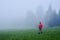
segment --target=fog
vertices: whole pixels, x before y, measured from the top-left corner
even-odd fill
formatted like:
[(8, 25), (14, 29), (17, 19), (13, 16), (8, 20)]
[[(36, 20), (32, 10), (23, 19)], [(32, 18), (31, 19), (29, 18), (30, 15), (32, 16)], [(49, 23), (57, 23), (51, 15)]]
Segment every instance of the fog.
[(58, 10), (60, 7), (59, 3), (60, 5), (60, 0), (0, 0), (0, 29), (13, 29), (13, 28), (17, 29), (21, 29), (28, 28), (26, 29), (31, 28), (37, 28), (38, 25), (41, 20), (44, 26), (45, 24), (46, 26), (45, 22), (45, 18), (47, 14), (46, 12), (48, 9), (50, 4), (52, 7), (52, 9), (56, 9), (58, 12)]

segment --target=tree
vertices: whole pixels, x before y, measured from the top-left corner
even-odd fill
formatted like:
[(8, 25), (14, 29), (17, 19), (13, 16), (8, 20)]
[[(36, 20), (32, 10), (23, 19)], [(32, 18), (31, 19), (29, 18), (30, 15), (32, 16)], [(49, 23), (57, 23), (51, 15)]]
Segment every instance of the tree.
[(45, 22), (47, 26), (50, 26), (51, 22), (52, 14), (52, 8), (50, 4), (48, 10), (46, 14), (47, 14), (45, 18)]
[(37, 20), (36, 24), (38, 25), (40, 21), (44, 24), (44, 11), (42, 6), (39, 6), (37, 9), (37, 13), (36, 13), (37, 15), (36, 20), (37, 18), (36, 22)]
[(51, 17), (50, 24), (51, 27), (56, 26), (57, 18), (56, 11), (55, 9), (52, 13)]
[(57, 19), (57, 25), (60, 26), (60, 10), (59, 8)]
[(35, 19), (36, 21), (35, 17), (36, 18), (32, 11), (27, 11), (27, 17), (26, 21), (28, 26), (34, 26), (36, 22)]

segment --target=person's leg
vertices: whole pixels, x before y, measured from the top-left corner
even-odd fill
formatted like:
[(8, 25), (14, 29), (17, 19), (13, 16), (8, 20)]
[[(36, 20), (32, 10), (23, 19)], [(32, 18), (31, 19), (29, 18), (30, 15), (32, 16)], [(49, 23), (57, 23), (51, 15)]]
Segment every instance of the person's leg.
[(41, 34), (41, 30), (40, 28), (38, 34)]
[(42, 29), (41, 32), (39, 33), (42, 33)]
[(40, 34), (40, 30), (39, 28), (38, 34)]

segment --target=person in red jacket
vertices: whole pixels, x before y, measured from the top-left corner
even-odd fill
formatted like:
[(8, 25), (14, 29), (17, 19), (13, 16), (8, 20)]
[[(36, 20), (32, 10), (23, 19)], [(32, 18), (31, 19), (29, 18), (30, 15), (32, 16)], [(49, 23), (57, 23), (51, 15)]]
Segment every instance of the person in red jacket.
[(42, 31), (43, 24), (40, 22), (38, 26), (39, 30), (39, 34), (43, 32)]

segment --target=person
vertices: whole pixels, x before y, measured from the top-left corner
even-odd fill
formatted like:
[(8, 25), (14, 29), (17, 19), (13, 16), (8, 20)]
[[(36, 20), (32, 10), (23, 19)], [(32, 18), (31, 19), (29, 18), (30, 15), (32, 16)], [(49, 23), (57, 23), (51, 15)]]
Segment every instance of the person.
[(40, 22), (38, 26), (39, 30), (39, 34), (43, 32), (42, 31), (43, 24)]

